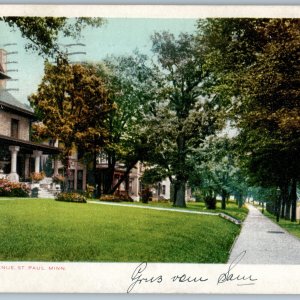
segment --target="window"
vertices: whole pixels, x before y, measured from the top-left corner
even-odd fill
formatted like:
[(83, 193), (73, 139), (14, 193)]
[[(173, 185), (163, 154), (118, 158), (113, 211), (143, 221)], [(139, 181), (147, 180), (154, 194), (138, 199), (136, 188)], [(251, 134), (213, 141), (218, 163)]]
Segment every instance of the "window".
[(11, 121), (11, 137), (16, 138), (18, 138), (19, 134), (19, 120), (13, 119)]
[(166, 193), (166, 185), (162, 185), (162, 195), (165, 195)]

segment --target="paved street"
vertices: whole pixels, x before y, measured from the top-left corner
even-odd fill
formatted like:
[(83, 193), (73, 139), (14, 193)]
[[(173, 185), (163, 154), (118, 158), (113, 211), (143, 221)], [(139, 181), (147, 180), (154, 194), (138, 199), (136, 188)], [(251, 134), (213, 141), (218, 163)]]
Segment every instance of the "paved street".
[(300, 240), (293, 236), (264, 216), (263, 216), (261, 212), (251, 205), (248, 205), (249, 213), (243, 225), (241, 232), (234, 245), (229, 260), (230, 263), (244, 251), (247, 251), (240, 263), (249, 264), (300, 264)]

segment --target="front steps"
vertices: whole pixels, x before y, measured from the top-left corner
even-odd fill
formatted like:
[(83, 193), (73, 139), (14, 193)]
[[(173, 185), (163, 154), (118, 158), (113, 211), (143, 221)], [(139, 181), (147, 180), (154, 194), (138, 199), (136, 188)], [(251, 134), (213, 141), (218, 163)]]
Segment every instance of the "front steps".
[(54, 199), (55, 197), (54, 193), (53, 193), (46, 189), (41, 187), (37, 188), (39, 189), (38, 194), (38, 198), (43, 198)]

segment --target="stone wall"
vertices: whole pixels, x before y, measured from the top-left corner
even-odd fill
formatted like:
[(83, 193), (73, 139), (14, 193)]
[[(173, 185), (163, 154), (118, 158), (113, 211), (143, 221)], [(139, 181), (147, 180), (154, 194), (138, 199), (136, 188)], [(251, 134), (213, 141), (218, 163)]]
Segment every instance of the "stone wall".
[(0, 134), (3, 135), (7, 136), (11, 136), (11, 119), (14, 119), (19, 120), (19, 129), (18, 138), (22, 140), (26, 140), (29, 141), (30, 123), (29, 119), (25, 117), (19, 116), (19, 115), (3, 111), (0, 110), (0, 125), (1, 123), (0, 130)]

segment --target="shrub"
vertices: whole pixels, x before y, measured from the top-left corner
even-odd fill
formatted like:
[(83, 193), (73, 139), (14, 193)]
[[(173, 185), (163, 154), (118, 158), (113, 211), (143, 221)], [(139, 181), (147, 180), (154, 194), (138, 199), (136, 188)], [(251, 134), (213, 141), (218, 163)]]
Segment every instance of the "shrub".
[(216, 209), (216, 197), (212, 196), (205, 196), (204, 199), (205, 205), (207, 209)]
[(30, 189), (26, 184), (15, 182), (11, 182), (6, 179), (0, 179), (0, 196), (13, 197), (28, 197), (29, 195)]
[(92, 198), (95, 190), (94, 186), (87, 184), (86, 188), (85, 195), (87, 198)]
[(55, 175), (52, 177), (53, 181), (53, 182), (58, 184), (64, 182), (65, 178), (65, 177), (59, 174), (56, 175)]
[(169, 199), (161, 198), (156, 201), (158, 203), (169, 203), (173, 202)]
[(147, 189), (142, 190), (141, 197), (142, 203), (147, 203), (152, 200), (152, 195), (153, 197), (151, 190), (149, 188), (145, 188)]
[(203, 193), (200, 193), (202, 192), (198, 190), (193, 193), (193, 194), (196, 200), (196, 202), (202, 202), (203, 201), (203, 197), (204, 197)]
[(42, 170), (42, 172), (35, 172), (31, 173), (30, 177), (33, 182), (37, 182), (43, 180), (45, 178), (45, 174)]
[(82, 203), (86, 203), (86, 197), (83, 195), (78, 193), (72, 192), (63, 192), (58, 194), (57, 193), (55, 200), (58, 201), (71, 202)]
[(34, 198), (38, 198), (38, 196), (39, 188), (36, 187), (32, 189), (31, 192), (31, 197)]
[(115, 195), (100, 195), (102, 196), (98, 199), (101, 201), (116, 202), (120, 202), (123, 201), (119, 198), (121, 197), (118, 197)]
[(114, 202), (123, 202), (121, 201), (133, 202), (133, 200), (130, 196), (126, 195), (118, 194), (119, 195), (112, 194), (114, 195), (108, 194), (104, 195), (100, 195), (102, 196), (98, 199), (101, 201)]

